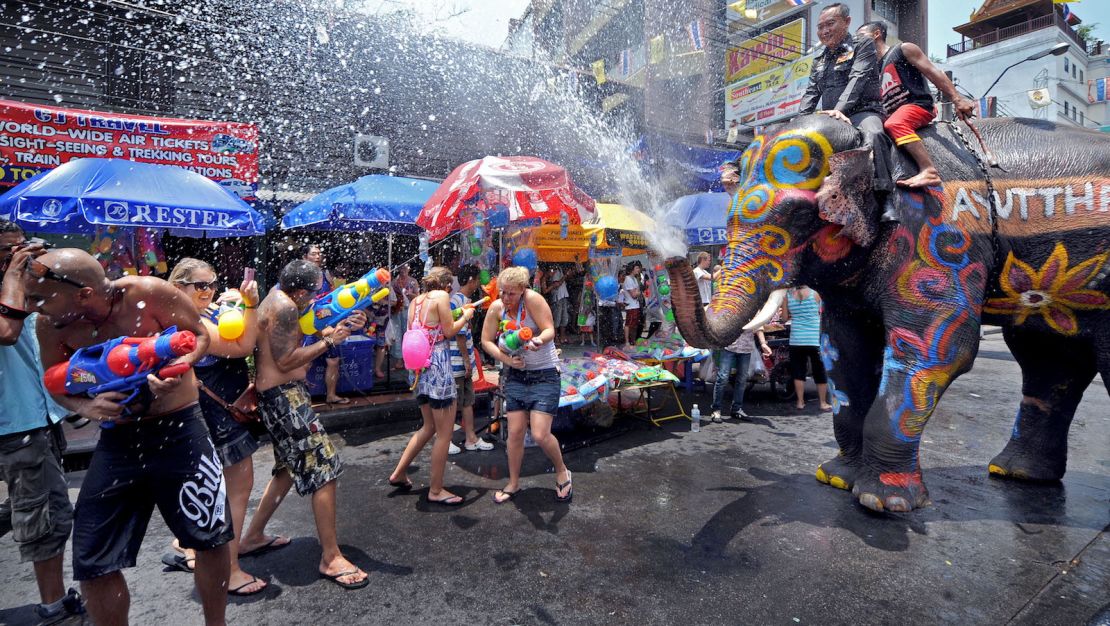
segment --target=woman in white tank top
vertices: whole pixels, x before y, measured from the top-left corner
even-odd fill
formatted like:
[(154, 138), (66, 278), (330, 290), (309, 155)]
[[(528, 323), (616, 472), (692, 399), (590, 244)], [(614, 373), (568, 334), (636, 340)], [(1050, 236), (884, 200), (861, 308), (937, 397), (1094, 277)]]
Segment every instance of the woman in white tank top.
[[(560, 377), (557, 352), (553, 343), (555, 332), (551, 309), (543, 296), (529, 289), (528, 270), (522, 267), (512, 267), (502, 271), (497, 280), (500, 298), (492, 303), (485, 319), (482, 334), (482, 348), (503, 365), (501, 382), (505, 397), (508, 426), (507, 446), (509, 482), (494, 494), (494, 501), (499, 504), (511, 500), (521, 488), (519, 482), (524, 452), (525, 429), (530, 422), (532, 437), (552, 462), (556, 471), (556, 501), (570, 502), (573, 491), (571, 472), (564, 464), (559, 443), (551, 433), (552, 419), (558, 408), (560, 392)], [(532, 329), (532, 339), (524, 343), (520, 354), (510, 354), (499, 347), (498, 341), (502, 320), (512, 326)]]

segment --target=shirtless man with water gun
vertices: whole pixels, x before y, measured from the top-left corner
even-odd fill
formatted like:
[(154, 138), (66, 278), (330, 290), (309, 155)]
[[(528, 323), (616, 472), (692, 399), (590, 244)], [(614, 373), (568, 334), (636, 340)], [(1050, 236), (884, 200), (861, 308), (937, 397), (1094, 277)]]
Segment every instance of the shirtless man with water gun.
[(63, 407), (112, 427), (103, 429), (78, 498), (73, 529), (73, 571), (82, 588), (92, 620), (100, 625), (127, 624), (130, 598), (121, 569), (133, 566), (155, 504), (182, 546), (197, 550), (196, 581), (207, 624), (224, 624), (229, 561), (226, 543), (233, 537), (222, 470), (200, 413), (196, 380), (190, 368), (207, 350), (209, 339), (193, 305), (176, 288), (160, 278), (128, 276), (110, 282), (99, 263), (84, 250), (58, 249), (28, 261), (23, 273), (27, 310), (39, 313), (37, 328), (44, 368), (67, 362), (80, 349), (121, 337), (153, 337), (174, 326), (195, 336), (195, 350), (176, 360), (178, 376), (161, 379), (151, 373), (136, 400), (123, 405), (131, 390), (100, 393), (94, 396), (61, 394), (53, 396)]

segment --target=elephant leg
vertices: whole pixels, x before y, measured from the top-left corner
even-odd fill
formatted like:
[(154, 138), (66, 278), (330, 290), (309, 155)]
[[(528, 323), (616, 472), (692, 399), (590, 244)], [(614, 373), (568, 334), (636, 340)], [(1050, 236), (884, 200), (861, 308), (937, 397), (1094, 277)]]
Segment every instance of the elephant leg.
[(1055, 481), (1062, 478), (1066, 470), (1068, 432), (1076, 409), (1084, 392), (1093, 379), (1097, 368), (1095, 353), (1088, 341), (1067, 338), (1060, 335), (1022, 332), (1007, 327), (1004, 331), (1004, 338), (1022, 371), (1022, 398), (1010, 439), (1003, 451), (990, 461), (989, 471), (992, 476), (1034, 481)]
[(839, 298), (831, 295), (824, 300), (825, 308), (822, 319), (823, 329), (821, 355), (829, 377), (829, 391), (833, 408), (833, 421), (834, 433), (839, 449), (837, 456), (821, 464), (816, 471), (816, 477), (819, 482), (850, 491), (862, 469), (863, 431), (866, 415), (878, 392), (885, 333), (881, 320), (877, 316), (866, 311), (845, 306)]
[(937, 317), (928, 317), (929, 310), (893, 317), (895, 321), (905, 322), (907, 326), (888, 325), (882, 376), (878, 395), (865, 418), (862, 459), (865, 469), (858, 477), (852, 492), (863, 506), (876, 511), (906, 512), (926, 504), (927, 494), (919, 462), (920, 437), (944, 391), (958, 376), (970, 369), (978, 349), (979, 320), (971, 310), (939, 308)]

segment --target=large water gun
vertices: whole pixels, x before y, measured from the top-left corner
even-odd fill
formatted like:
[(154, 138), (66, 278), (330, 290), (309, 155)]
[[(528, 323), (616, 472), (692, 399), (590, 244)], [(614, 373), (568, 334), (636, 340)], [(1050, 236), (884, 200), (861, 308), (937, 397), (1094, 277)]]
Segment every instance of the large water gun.
[(464, 309), (472, 309), (480, 307), (490, 300), (488, 296), (487, 296), (473, 302), (464, 304), (462, 307), (457, 307), (452, 304), (451, 308), (452, 318), (456, 321), (461, 319)]
[(391, 277), (389, 271), (383, 268), (378, 268), (372, 270), (355, 281), (339, 287), (317, 300), (300, 318), (301, 331), (306, 335), (312, 335), (330, 326), (334, 326), (355, 311), (382, 300), (390, 294), (389, 282)]
[(594, 310), (594, 302), (593, 297), (594, 295), (592, 278), (587, 277), (584, 282), (583, 288), (581, 294), (577, 320), (578, 326), (581, 327), (587, 326), (589, 315)]
[(175, 325), (156, 337), (119, 337), (103, 343), (78, 349), (67, 362), (56, 364), (45, 371), (43, 382), (48, 392), (55, 395), (86, 395), (90, 397), (109, 392), (130, 393), (121, 404), (125, 405), (133, 401), (146, 383), (148, 375), (154, 373), (161, 378), (175, 377), (185, 373), (190, 367), (188, 363), (167, 364), (170, 360), (192, 353), (196, 348), (196, 336), (190, 331), (178, 331)]
[(523, 351), (525, 345), (529, 343), (533, 337), (533, 333), (531, 327), (523, 327), (513, 330), (507, 330), (501, 334), (498, 343), (498, 347), (504, 352), (510, 355), (516, 355)]

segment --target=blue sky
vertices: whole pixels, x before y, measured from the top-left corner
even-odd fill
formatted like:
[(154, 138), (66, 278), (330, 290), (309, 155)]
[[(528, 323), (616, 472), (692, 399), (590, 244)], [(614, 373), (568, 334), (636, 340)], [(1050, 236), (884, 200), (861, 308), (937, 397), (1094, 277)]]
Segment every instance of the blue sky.
[[(928, 4), (929, 30), (929, 53), (934, 56), (944, 58), (947, 44), (959, 43), (960, 35), (951, 29), (967, 22), (973, 9), (981, 7), (982, 1), (954, 0), (930, 0)], [(1069, 4), (1071, 10), (1086, 24), (1096, 23), (1095, 36), (1110, 42), (1110, 0), (1082, 0)]]

